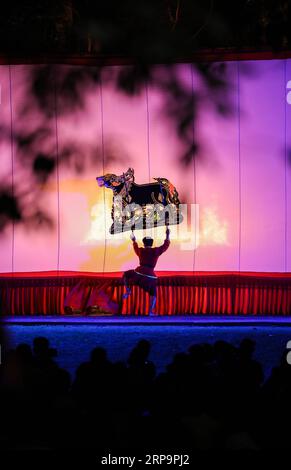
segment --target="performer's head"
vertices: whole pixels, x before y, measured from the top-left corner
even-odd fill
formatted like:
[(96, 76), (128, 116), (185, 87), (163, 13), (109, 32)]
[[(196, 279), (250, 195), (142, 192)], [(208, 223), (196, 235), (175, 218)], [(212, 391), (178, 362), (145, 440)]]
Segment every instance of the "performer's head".
[(150, 237), (144, 237), (143, 240), (142, 240), (145, 247), (152, 247), (153, 243), (154, 240)]

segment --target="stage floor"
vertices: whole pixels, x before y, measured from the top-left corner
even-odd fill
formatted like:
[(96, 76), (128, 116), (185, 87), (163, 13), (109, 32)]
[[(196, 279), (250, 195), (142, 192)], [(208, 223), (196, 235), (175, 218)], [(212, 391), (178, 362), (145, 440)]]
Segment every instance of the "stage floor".
[(7, 349), (15, 348), (20, 343), (32, 344), (35, 337), (44, 336), (49, 340), (51, 347), (56, 348), (58, 352), (56, 360), (59, 365), (69, 371), (73, 378), (78, 365), (89, 360), (92, 349), (98, 346), (106, 349), (109, 359), (115, 362), (119, 361), (126, 362), (132, 349), (140, 339), (147, 339), (151, 344), (150, 358), (155, 364), (158, 372), (163, 372), (176, 353), (186, 352), (192, 344), (207, 343), (212, 344), (219, 340), (224, 340), (236, 346), (245, 338), (250, 338), (256, 342), (256, 351), (255, 356), (263, 365), (267, 377), (273, 367), (278, 365), (283, 356), (287, 354), (286, 346), (291, 337), (291, 326), (286, 318), (232, 318), (228, 319), (208, 317), (206, 318), (151, 318), (147, 319), (138, 317), (125, 318), (83, 317), (63, 318), (55, 317), (9, 318), (4, 327)]
[(158, 316), (152, 317), (133, 315), (119, 315), (115, 316), (103, 315), (80, 315), (42, 316), (4, 316), (0, 317), (0, 324), (5, 325), (75, 325), (85, 325), (89, 324), (104, 325), (131, 325), (135, 326), (139, 325), (154, 326), (160, 325), (175, 326), (179, 325), (200, 326), (231, 326), (235, 325), (246, 326), (256, 326), (270, 325), (291, 326), (291, 317), (279, 316), (246, 316), (230, 315), (226, 316), (196, 315), (192, 315)]

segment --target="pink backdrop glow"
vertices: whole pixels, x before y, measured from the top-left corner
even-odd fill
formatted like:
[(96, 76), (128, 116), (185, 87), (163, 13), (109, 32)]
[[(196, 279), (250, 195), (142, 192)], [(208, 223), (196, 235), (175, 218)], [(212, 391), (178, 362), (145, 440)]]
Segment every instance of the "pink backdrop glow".
[[(135, 266), (136, 258), (132, 251), (128, 232), (118, 237), (109, 234), (112, 191), (97, 186), (95, 177), (104, 173), (122, 174), (129, 166), (134, 168), (136, 183), (146, 183), (156, 176), (165, 176), (176, 186), (182, 201), (188, 204), (197, 202), (196, 227), (193, 219), (172, 230), (172, 244), (166, 255), (161, 257), (156, 270), (181, 271), (243, 271), (278, 272), (291, 271), (291, 225), (290, 208), (291, 162), (286, 158), (291, 144), (291, 106), (287, 99), (287, 83), (291, 78), (291, 60), (244, 62), (252, 72), (248, 74), (242, 71), (242, 63), (230, 62), (226, 64), (232, 85), (231, 96), (235, 111), (231, 116), (223, 117), (215, 112), (211, 100), (204, 97), (200, 104), (196, 130), (202, 145), (200, 156), (186, 168), (179, 163), (180, 142), (161, 111), (161, 97), (156, 88), (149, 86), (136, 97), (130, 98), (105, 83), (84, 90), (84, 108), (65, 116), (57, 115), (50, 125), (58, 129), (52, 147), (61, 148), (67, 142), (76, 142), (84, 151), (95, 146), (102, 150), (100, 158), (79, 174), (73, 168), (61, 165), (58, 173), (37, 189), (41, 192), (41, 204), (54, 219), (54, 229), (48, 230), (28, 228), (19, 224), (10, 225), (1, 235), (0, 260), (0, 272), (21, 272), (55, 270), (90, 271), (100, 272), (121, 271)], [(23, 125), (20, 109), (26, 99), (30, 66), (10, 66), (0, 66), (1, 100), (0, 124), (9, 127), (12, 123), (14, 132)], [(0, 180), (19, 188), (40, 184), (32, 180), (17, 158), (17, 149), (4, 140), (0, 144), (1, 157)], [(189, 64), (177, 66), (186, 86), (200, 87), (199, 79)], [(154, 235), (157, 245), (163, 241), (164, 228), (145, 232), (135, 232), (139, 241), (145, 233)], [(43, 117), (34, 114), (24, 125), (32, 131)], [(112, 153), (119, 158), (111, 159)]]

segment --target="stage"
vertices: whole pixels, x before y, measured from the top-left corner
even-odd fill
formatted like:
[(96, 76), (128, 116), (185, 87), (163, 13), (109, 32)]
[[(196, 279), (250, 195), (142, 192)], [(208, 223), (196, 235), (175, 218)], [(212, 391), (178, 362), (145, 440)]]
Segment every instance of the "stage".
[[(76, 321), (89, 321), (108, 322), (120, 321), (121, 317), (143, 317), (147, 315), (149, 298), (140, 288), (134, 286), (132, 294), (126, 301), (122, 300), (124, 288), (120, 272), (112, 273), (97, 273), (49, 271), (50, 272), (16, 273), (2, 274), (0, 278), (1, 298), (1, 315), (7, 318), (16, 316), (31, 317), (36, 315), (45, 316), (53, 316), (56, 322), (59, 315), (69, 321), (73, 321), (72, 314), (82, 314), (86, 316), (76, 317)], [(202, 321), (204, 316), (222, 316), (230, 323), (236, 315), (241, 320), (245, 317), (266, 316), (287, 317), (291, 315), (291, 273), (201, 272), (159, 272), (156, 312), (159, 317), (148, 319), (154, 322), (161, 321), (176, 321), (177, 317), (183, 317), (183, 322), (192, 322), (195, 315), (195, 323)], [(118, 316), (113, 317), (91, 316), (97, 312), (102, 315), (102, 296), (104, 292), (118, 305)]]
[(40, 315), (36, 316), (4, 316), (0, 317), (0, 324), (5, 325), (26, 325), (30, 326), (39, 325), (85, 325), (108, 326), (143, 326), (158, 326), (162, 325), (171, 326), (211, 326), (217, 327), (222, 326), (286, 326), (291, 327), (291, 316), (241, 316), (243, 315), (217, 316), (205, 315), (161, 316), (157, 315), (153, 317), (143, 316), (133, 316), (85, 315), (63, 315), (47, 316)]

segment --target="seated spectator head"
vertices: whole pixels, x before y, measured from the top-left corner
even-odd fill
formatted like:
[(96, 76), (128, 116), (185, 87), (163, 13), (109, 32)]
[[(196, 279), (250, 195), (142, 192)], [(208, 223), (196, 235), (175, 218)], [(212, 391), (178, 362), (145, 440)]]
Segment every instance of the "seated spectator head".
[(128, 361), (130, 365), (135, 365), (143, 363), (147, 361), (150, 351), (151, 347), (151, 343), (148, 340), (142, 339), (137, 344), (131, 352)]
[(95, 347), (91, 352), (91, 362), (95, 364), (102, 364), (107, 362), (107, 353), (105, 349), (101, 347)]
[(49, 341), (47, 338), (43, 337), (36, 337), (33, 341), (33, 351), (35, 355), (35, 356), (43, 358), (51, 358), (56, 356), (57, 352), (54, 348), (50, 348), (49, 345)]

